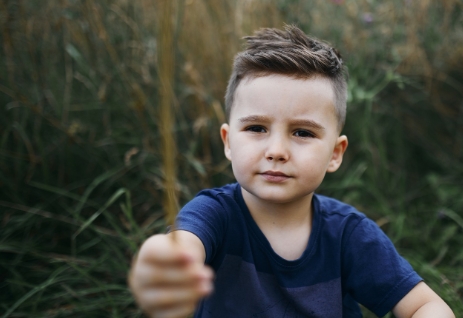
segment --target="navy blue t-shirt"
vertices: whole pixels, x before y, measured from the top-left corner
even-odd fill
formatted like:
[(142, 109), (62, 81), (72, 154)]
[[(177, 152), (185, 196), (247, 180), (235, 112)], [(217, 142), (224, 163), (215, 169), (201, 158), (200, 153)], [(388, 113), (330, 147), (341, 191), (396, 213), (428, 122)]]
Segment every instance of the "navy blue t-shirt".
[(321, 317), (325, 318), (362, 317), (358, 302), (380, 317), (384, 315), (421, 280), (406, 260), (398, 254), (392, 243), (377, 225), (353, 207), (331, 198), (319, 195), (313, 195), (313, 217), (312, 228), (307, 248), (299, 259), (289, 261), (276, 254), (268, 241), (253, 219), (243, 199), (239, 184), (231, 184), (221, 188), (204, 190), (182, 208), (177, 219), (177, 229), (192, 232), (203, 242), (206, 253), (206, 263), (212, 267), (216, 274), (213, 293), (201, 302), (194, 317), (228, 318), (261, 317)]

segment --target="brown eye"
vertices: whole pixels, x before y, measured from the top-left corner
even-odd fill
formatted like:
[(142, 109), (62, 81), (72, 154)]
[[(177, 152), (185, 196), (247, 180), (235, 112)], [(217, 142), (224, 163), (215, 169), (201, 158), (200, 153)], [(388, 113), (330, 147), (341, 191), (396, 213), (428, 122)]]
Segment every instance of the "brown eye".
[(311, 138), (316, 137), (314, 136), (316, 135), (311, 132), (307, 130), (298, 130), (294, 132), (294, 135), (298, 137), (307, 138)]
[(250, 126), (246, 128), (246, 131), (249, 131), (257, 133), (262, 133), (266, 132), (265, 128), (261, 126)]

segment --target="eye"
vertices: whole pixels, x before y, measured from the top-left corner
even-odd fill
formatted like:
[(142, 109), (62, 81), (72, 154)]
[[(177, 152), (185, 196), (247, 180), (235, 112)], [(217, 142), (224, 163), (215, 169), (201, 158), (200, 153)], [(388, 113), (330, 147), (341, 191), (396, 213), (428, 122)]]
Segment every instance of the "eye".
[(266, 130), (263, 126), (253, 125), (254, 126), (249, 126), (244, 129), (247, 131), (248, 131), (256, 133), (265, 133), (266, 131)]
[(314, 138), (315, 136), (315, 134), (310, 131), (306, 130), (297, 130), (294, 132), (294, 136), (298, 137), (307, 138)]

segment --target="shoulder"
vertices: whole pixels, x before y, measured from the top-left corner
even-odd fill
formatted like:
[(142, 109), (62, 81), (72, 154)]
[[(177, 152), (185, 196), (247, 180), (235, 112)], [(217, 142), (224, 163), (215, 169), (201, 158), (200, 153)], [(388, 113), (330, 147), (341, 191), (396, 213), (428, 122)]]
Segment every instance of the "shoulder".
[(314, 195), (313, 206), (314, 204), (315, 217), (322, 233), (326, 234), (330, 237), (336, 237), (340, 239), (342, 243), (341, 247), (343, 251), (354, 249), (365, 244), (370, 244), (373, 242), (380, 245), (384, 245), (384, 241), (388, 243), (385, 245), (391, 245), (387, 236), (374, 220), (367, 217), (364, 213), (360, 212), (354, 207), (350, 205), (329, 197), (321, 195)]
[(219, 210), (228, 210), (234, 207), (239, 204), (237, 199), (236, 194), (239, 189), (239, 185), (237, 183), (233, 183), (217, 188), (205, 189), (201, 191), (190, 201), (182, 208), (182, 211), (187, 210), (200, 210), (204, 212), (209, 211), (213, 212)]
[(209, 213), (215, 213), (229, 210), (234, 208), (234, 205), (238, 205), (238, 200), (236, 198), (236, 192), (238, 191), (239, 185), (236, 183), (232, 184), (228, 184), (222, 187), (201, 190), (195, 197), (185, 204), (181, 210), (180, 209), (179, 215), (187, 213), (199, 213), (203, 215)]
[(358, 211), (355, 207), (332, 198), (320, 195), (314, 195), (314, 212), (319, 214), (320, 223), (327, 228), (332, 229), (341, 235), (344, 246), (350, 249), (357, 249), (364, 244), (369, 245), (375, 243), (383, 247), (387, 246), (394, 250), (394, 247), (387, 236), (374, 220), (370, 219), (363, 213)]
[(346, 225), (354, 226), (359, 223), (369, 220), (365, 214), (358, 211), (355, 207), (333, 198), (318, 194), (314, 194), (313, 199), (313, 205), (315, 213), (317, 213), (322, 221), (330, 223), (337, 224), (343, 226), (348, 226)]
[(354, 216), (362, 218), (366, 216), (357, 210), (356, 208), (348, 204), (334, 198), (318, 194), (314, 194), (313, 199), (315, 205), (319, 208), (321, 212), (329, 214), (335, 214), (347, 216)]
[(239, 183), (233, 183), (222, 186), (214, 188), (206, 189), (201, 190), (195, 197), (196, 198), (212, 197), (216, 198), (220, 196), (236, 197), (235, 196), (235, 194), (239, 187)]

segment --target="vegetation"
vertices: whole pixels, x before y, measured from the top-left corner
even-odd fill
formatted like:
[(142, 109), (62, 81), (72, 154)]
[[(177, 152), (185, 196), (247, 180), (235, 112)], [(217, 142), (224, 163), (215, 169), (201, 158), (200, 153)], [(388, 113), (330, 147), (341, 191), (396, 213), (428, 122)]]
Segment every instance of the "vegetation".
[[(159, 14), (161, 1), (87, 0), (39, 1), (8, 0), (0, 2), (0, 225), (0, 314), (4, 317), (98, 317), (102, 316), (141, 317), (126, 286), (126, 277), (132, 255), (147, 236), (165, 231), (165, 186), (169, 179), (181, 205), (201, 189), (234, 181), (229, 164), (224, 157), (218, 131), (224, 119), (223, 97), (234, 54), (240, 49), (240, 38), (262, 26), (282, 27), (284, 23), (296, 23), (308, 33), (328, 40), (342, 52), (350, 73), (348, 117), (344, 132), (351, 142), (341, 171), (327, 177), (319, 192), (336, 197), (355, 206), (377, 222), (419, 273), (450, 305), (458, 317), (463, 315), (463, 150), (463, 8), (461, 1), (365, 0), (326, 1), (266, 0), (239, 1), (217, 0), (176, 0), (169, 15)], [(173, 123), (170, 134), (165, 129), (162, 78), (171, 75), (173, 99), (169, 102)], [(172, 42), (172, 73), (160, 66), (162, 50)], [(165, 169), (169, 162), (175, 162), (176, 171)]]

